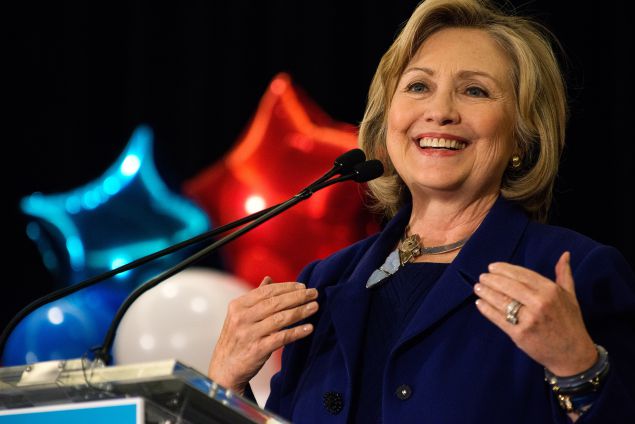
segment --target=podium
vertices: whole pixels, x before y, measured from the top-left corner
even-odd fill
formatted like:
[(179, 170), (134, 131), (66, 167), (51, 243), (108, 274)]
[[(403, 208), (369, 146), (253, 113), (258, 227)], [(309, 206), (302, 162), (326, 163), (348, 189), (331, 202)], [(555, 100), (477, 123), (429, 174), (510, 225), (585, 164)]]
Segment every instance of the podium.
[(253, 402), (215, 383), (194, 369), (174, 360), (114, 366), (103, 366), (98, 362), (85, 359), (38, 362), (34, 364), (0, 368), (0, 424), (19, 423), (87, 422), (94, 424), (105, 422), (115, 422), (119, 424), (137, 423), (188, 424), (250, 424), (254, 423), (283, 424), (287, 421), (261, 408)]

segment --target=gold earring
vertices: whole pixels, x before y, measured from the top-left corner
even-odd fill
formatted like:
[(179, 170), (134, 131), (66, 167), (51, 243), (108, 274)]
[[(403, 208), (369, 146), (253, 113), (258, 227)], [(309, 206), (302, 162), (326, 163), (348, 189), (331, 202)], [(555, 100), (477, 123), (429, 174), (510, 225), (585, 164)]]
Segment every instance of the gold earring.
[(521, 159), (519, 155), (513, 155), (511, 161), (511, 165), (513, 169), (519, 169), (522, 163)]

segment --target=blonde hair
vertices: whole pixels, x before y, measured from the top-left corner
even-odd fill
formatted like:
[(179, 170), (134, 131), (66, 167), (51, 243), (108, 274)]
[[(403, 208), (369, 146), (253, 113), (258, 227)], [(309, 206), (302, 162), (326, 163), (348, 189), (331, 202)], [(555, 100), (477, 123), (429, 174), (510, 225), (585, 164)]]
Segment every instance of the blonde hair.
[(430, 35), (444, 28), (453, 27), (477, 28), (488, 33), (510, 57), (512, 64), (511, 75), (514, 92), (517, 119), (514, 130), (514, 152), (521, 157), (522, 165), (516, 169), (509, 167), (504, 173), (501, 188), (502, 196), (519, 204), (535, 219), (545, 221), (552, 198), (552, 191), (564, 143), (566, 121), (568, 113), (564, 80), (552, 46), (558, 42), (546, 28), (530, 19), (505, 13), (487, 0), (425, 0), (419, 4), (380, 62), (369, 89), (368, 102), (359, 133), (359, 144), (369, 158), (382, 160), (385, 170), (383, 176), (368, 183), (371, 193), (375, 200), (375, 208), (391, 216), (409, 199), (410, 193), (391, 162), (386, 149), (386, 120), (391, 101), (402, 73), (421, 45)]

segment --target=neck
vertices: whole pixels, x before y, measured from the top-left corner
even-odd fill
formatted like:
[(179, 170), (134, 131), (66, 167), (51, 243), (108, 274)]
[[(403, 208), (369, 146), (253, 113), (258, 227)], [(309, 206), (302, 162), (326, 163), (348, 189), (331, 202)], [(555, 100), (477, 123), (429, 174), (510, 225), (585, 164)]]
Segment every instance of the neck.
[(453, 200), (443, 200), (428, 198), (413, 197), (413, 205), (409, 225), (411, 233), (416, 233), (420, 235), (422, 244), (426, 246), (435, 246), (449, 244), (468, 237), (476, 230), (491, 208), (498, 197), (498, 192), (467, 201)]

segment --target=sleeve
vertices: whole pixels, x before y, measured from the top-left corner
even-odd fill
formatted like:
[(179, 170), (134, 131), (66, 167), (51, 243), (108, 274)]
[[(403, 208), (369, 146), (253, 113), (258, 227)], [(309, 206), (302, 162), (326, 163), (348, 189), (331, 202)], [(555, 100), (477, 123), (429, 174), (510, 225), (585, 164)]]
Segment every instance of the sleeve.
[(580, 417), (578, 424), (635, 423), (635, 274), (623, 256), (616, 249), (606, 246), (599, 246), (589, 252), (574, 268), (574, 279), (576, 283), (576, 292), (587, 328), (594, 342), (606, 348), (609, 354), (610, 370), (597, 398), (588, 412)]
[[(302, 368), (310, 347), (310, 341), (311, 337), (299, 340), (284, 347), (282, 355), (282, 363), (281, 370), (272, 377), (270, 385), (270, 393), (264, 408), (285, 418), (290, 420), (292, 399)], [(297, 281), (305, 283), (308, 287), (313, 286), (312, 281), (313, 272), (319, 261), (315, 261), (304, 268), (297, 279)], [(315, 322), (318, 318), (319, 313), (309, 318), (308, 322)], [(320, 300), (320, 294), (317, 299)]]

